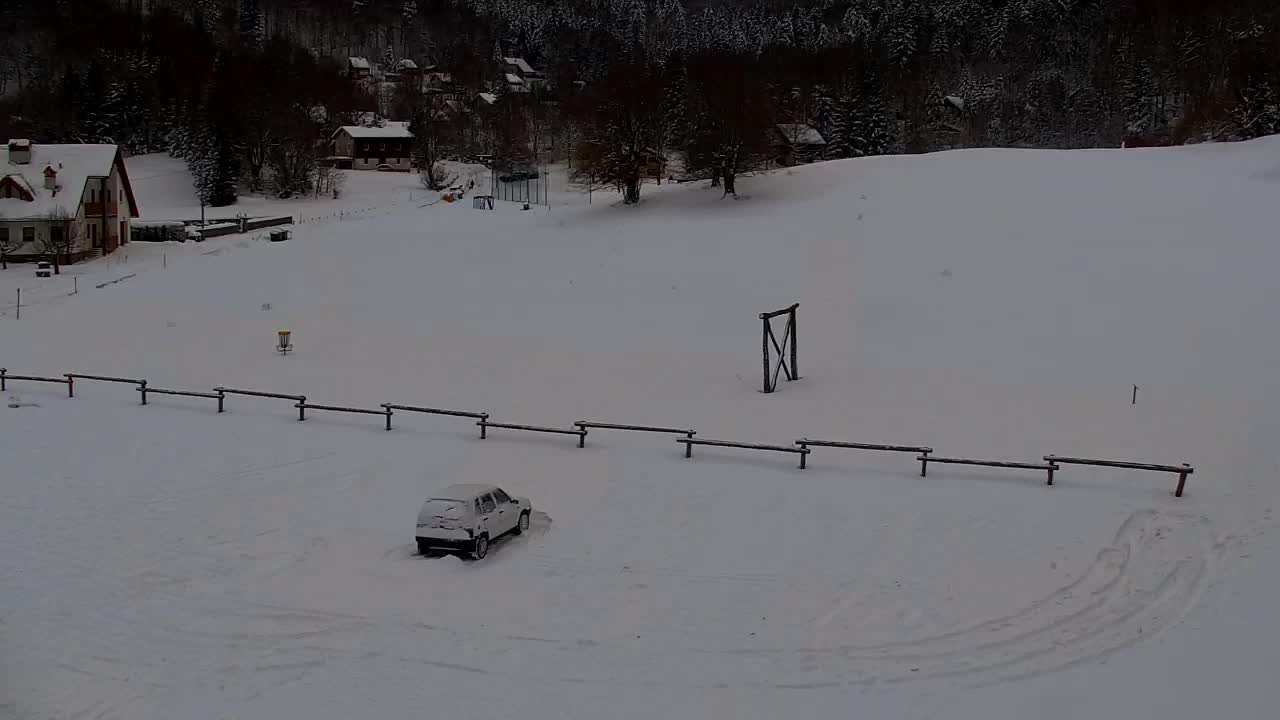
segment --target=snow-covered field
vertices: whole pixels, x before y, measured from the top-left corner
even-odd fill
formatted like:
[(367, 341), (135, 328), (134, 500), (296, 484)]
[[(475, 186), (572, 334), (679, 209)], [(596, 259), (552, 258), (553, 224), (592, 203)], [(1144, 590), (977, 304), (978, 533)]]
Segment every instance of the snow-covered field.
[[(305, 394), (312, 402), (369, 407), (392, 402), (488, 411), (496, 421), (566, 426), (578, 419), (691, 427), (707, 438), (788, 444), (799, 437), (930, 445), (940, 454), (1032, 461), (1049, 452), (1196, 465), (1184, 499), (1172, 498), (1175, 476), (1065, 466), (1051, 488), (1040, 473), (936, 465), (924, 479), (912, 457), (816, 449), (804, 471), (787, 455), (698, 449), (690, 461), (669, 437), (593, 432), (583, 450), (571, 439), (494, 430), (482, 441), (468, 420), (398, 415), (391, 434), (373, 417), (313, 413), (301, 424), (287, 401), (231, 397), (222, 416), (204, 399), (155, 398), (143, 408), (129, 386), (79, 383), (74, 400), (56, 387), (13, 383), (0, 408), (0, 711), (14, 718), (776, 718), (782, 716), (920, 718), (1271, 718), (1280, 633), (1270, 614), (1280, 583), (1275, 506), (1280, 389), (1276, 376), (1275, 197), (1280, 185), (1280, 138), (1238, 145), (1094, 152), (976, 151), (828, 163), (743, 181), (738, 202), (693, 185), (649, 188), (639, 208), (555, 192), (551, 209), (475, 211), (468, 202), (424, 207), (371, 186), (404, 176), (356, 173), (348, 192), (386, 199), (379, 212), (301, 225), (287, 244), (223, 237), (193, 247), (129, 246), (129, 255), (76, 267), (77, 296), (45, 284), (19, 320), (0, 307), (0, 364), (15, 372), (145, 376), (152, 386), (207, 390), (219, 384)], [(543, 511), (531, 534), (502, 544), (482, 563), (414, 557), (411, 524), (431, 490), (460, 481), (501, 483)], [(799, 302), (801, 380), (761, 395), (758, 313)], [(135, 180), (143, 209), (186, 207), (166, 181)], [(284, 358), (272, 351), (277, 329), (291, 329), (297, 352)], [(0, 274), (4, 296), (31, 280), (21, 267)]]

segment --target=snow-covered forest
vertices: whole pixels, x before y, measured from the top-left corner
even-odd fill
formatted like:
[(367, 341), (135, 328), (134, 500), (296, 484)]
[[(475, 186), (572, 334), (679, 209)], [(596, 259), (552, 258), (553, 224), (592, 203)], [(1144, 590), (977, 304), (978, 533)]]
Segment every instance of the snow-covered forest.
[[(494, 137), (504, 152), (558, 145), (614, 176), (635, 171), (617, 169), (619, 153), (635, 159), (643, 152), (682, 153), (714, 174), (750, 168), (772, 122), (811, 124), (823, 135), (828, 158), (979, 146), (1076, 147), (1177, 144), (1211, 138), (1247, 138), (1280, 132), (1280, 8), (1270, 0), (1216, 3), (1199, 0), (828, 0), (796, 3), (651, 0), (8, 0), (0, 9), (0, 130), (47, 140), (115, 141), (133, 152), (165, 150), (190, 158), (212, 203), (232, 202), (237, 186), (258, 186), (299, 163), (334, 125), (378, 104), (343, 75), (348, 57), (366, 57), (389, 68), (403, 58), (450, 74), (458, 99), (501, 90), (499, 57), (520, 56), (544, 71), (551, 89), (542, 98), (515, 103), (484, 132), (466, 132), (467, 138)], [(622, 92), (645, 114), (626, 148), (612, 122)], [(401, 121), (432, 119), (438, 111), (421, 98), (396, 98)], [(287, 181), (299, 191), (313, 181)]]

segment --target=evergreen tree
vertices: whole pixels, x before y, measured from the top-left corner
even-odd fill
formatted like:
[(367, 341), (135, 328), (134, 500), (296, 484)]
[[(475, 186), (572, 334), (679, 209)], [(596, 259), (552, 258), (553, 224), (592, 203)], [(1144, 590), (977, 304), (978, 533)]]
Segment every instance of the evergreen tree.
[(889, 151), (895, 135), (893, 120), (884, 102), (881, 87), (876, 76), (868, 76), (861, 84), (858, 91), (851, 99), (844, 103), (845, 131), (845, 139), (853, 156), (863, 156), (884, 154)]
[(239, 34), (242, 44), (248, 48), (259, 48), (264, 40), (265, 26), (264, 17), (258, 0), (241, 0), (239, 16)]
[(819, 86), (814, 89), (814, 127), (827, 143), (825, 150), (827, 159), (837, 159), (851, 157), (852, 151), (846, 136), (847, 116), (842, 111), (844, 102), (834, 96), (834, 91), (826, 86)]

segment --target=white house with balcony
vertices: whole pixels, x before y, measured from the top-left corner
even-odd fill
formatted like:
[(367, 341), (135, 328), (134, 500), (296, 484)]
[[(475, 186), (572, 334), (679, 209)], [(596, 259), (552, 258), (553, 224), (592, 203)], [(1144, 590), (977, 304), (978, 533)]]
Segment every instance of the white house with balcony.
[(130, 223), (139, 213), (122, 154), (117, 145), (46, 145), (20, 139), (8, 141), (0, 150), (0, 243), (9, 261), (32, 261), (57, 254), (60, 262), (71, 263), (112, 252), (129, 240)]

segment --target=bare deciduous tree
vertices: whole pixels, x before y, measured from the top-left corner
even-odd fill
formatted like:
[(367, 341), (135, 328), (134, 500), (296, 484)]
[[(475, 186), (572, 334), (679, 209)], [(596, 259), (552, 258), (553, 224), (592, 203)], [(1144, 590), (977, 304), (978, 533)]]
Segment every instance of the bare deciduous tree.
[(657, 147), (662, 121), (662, 84), (650, 69), (638, 64), (618, 65), (581, 97), (576, 107), (584, 138), (577, 150), (576, 165), (573, 176), (576, 181), (589, 187), (613, 186), (618, 188), (627, 204), (639, 202), (641, 183), (648, 165), (663, 148)]
[(60, 206), (46, 213), (45, 219), (48, 223), (48, 233), (43, 235), (37, 234), (37, 245), (41, 253), (51, 259), (55, 274), (60, 274), (60, 266), (71, 262), (71, 254), (76, 246), (79, 234), (79, 225), (76, 221), (76, 217)]
[(729, 56), (717, 54), (693, 58), (689, 67), (689, 133), (687, 151), (687, 169), (696, 173), (709, 171), (712, 177), (723, 182), (724, 195), (736, 195), (736, 177), (757, 170), (765, 165), (771, 142), (772, 112), (755, 58)]

